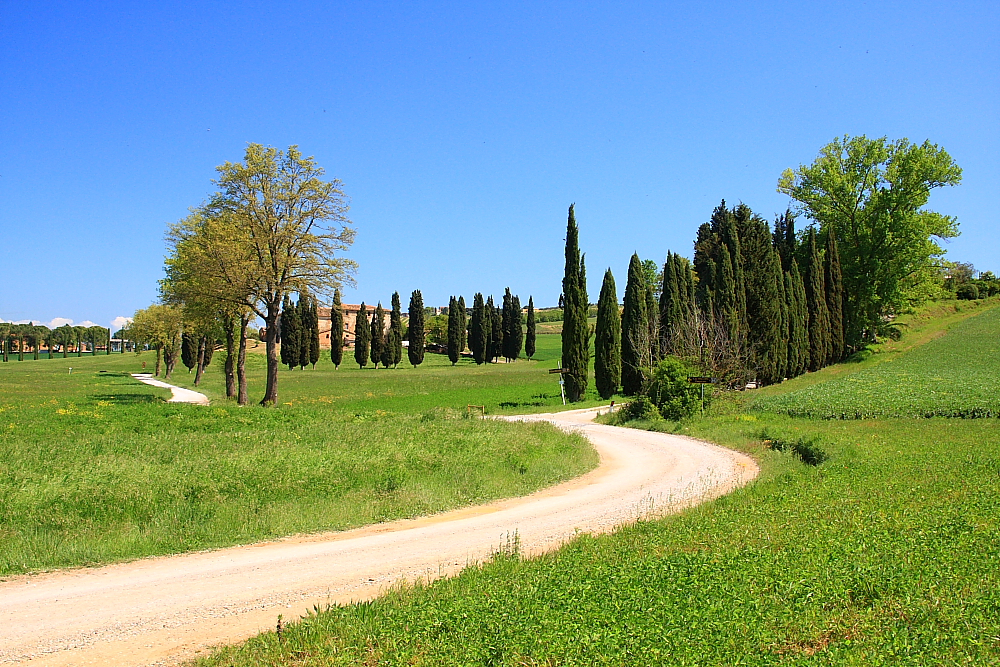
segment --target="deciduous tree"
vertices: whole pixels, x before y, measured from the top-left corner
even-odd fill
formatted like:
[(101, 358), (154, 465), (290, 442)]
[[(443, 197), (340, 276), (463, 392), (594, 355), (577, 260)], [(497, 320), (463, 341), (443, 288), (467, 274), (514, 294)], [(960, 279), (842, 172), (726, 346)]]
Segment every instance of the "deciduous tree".
[(814, 162), (782, 173), (777, 189), (798, 201), (800, 211), (819, 223), (823, 231), (830, 227), (835, 231), (843, 271), (846, 347), (850, 350), (874, 341), (891, 327), (887, 316), (895, 314), (906, 304), (909, 295), (927, 275), (925, 268), (944, 251), (934, 240), (958, 235), (956, 218), (924, 209), (932, 189), (960, 184), (962, 171), (947, 152), (928, 141), (918, 145), (903, 139), (891, 141), (885, 137), (873, 139), (845, 135), (824, 146)]

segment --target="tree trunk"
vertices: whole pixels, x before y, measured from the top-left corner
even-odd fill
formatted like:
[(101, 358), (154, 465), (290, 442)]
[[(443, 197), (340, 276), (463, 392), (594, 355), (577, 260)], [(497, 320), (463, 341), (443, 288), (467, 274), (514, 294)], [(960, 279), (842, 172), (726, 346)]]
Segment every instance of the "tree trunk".
[(278, 331), (277, 323), (280, 310), (280, 299), (272, 300), (268, 305), (267, 317), (265, 321), (266, 333), (266, 349), (267, 365), (265, 394), (260, 403), (263, 406), (273, 406), (277, 404), (278, 390), (278, 369), (279, 365), (278, 348), (276, 340)]
[(154, 377), (159, 377), (161, 366), (162, 347), (158, 344), (156, 347), (156, 359), (155, 366)]
[(246, 332), (249, 321), (249, 315), (243, 315), (240, 320), (239, 353), (238, 351), (237, 366), (238, 390), (237, 404), (242, 406), (248, 404), (248, 389), (245, 368), (247, 337)]
[(236, 397), (236, 383), (234, 374), (235, 354), (235, 346), (234, 323), (232, 318), (227, 317), (223, 320), (226, 333), (226, 351), (227, 355), (224, 367), (224, 371), (226, 387), (226, 398), (232, 398)]
[(196, 368), (196, 374), (194, 382), (194, 386), (199, 386), (203, 374), (204, 368), (205, 351), (207, 339), (206, 335), (200, 338), (199, 344)]

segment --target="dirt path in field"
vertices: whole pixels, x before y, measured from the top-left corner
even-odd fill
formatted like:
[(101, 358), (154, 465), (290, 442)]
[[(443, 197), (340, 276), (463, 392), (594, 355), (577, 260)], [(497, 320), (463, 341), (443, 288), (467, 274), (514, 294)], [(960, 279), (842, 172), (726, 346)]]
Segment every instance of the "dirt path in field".
[(373, 598), (396, 582), (451, 575), (471, 562), (482, 561), (517, 536), (523, 553), (536, 554), (555, 548), (580, 532), (606, 532), (638, 518), (668, 513), (725, 493), (754, 479), (759, 469), (746, 455), (684, 437), (593, 424), (595, 409), (511, 418), (529, 421), (545, 420), (589, 438), (601, 456), (600, 466), (585, 476), (530, 495), (413, 520), (398, 521), (344, 532), (323, 534), (208, 552), (154, 558), (93, 569), (80, 569), (14, 578), (0, 583), (0, 662), (54, 665), (134, 665), (173, 664), (206, 652), (211, 645), (238, 641), (275, 626), (279, 613), (287, 622), (318, 606)]
[(139, 373), (133, 373), (132, 377), (146, 384), (157, 387), (170, 389), (172, 393), (172, 397), (166, 402), (179, 402), (196, 404), (201, 405), (209, 405), (209, 400), (207, 396), (201, 393), (191, 390), (175, 386), (159, 380), (154, 379), (153, 374)]

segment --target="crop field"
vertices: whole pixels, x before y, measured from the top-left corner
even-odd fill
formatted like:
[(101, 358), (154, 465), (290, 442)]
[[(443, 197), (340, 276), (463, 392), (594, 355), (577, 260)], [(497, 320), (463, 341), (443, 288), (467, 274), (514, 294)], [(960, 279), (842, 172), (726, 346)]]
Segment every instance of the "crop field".
[[(639, 523), (608, 536), (582, 537), (545, 557), (525, 559), (508, 552), (451, 580), (398, 590), (374, 602), (325, 609), (285, 627), (282, 637), (270, 632), (201, 660), (198, 665), (472, 665), (949, 665), (1000, 664), (1000, 420), (909, 417), (839, 420), (796, 417), (748, 409), (748, 395), (719, 398), (710, 414), (676, 426), (682, 432), (751, 453), (761, 462), (761, 476), (751, 486), (673, 517)], [(965, 351), (983, 336), (996, 337), (1000, 330), (994, 314), (954, 327), (935, 346)], [(893, 365), (930, 346), (930, 342), (898, 356)]]
[(905, 355), (836, 379), (789, 393), (761, 398), (755, 402), (755, 409), (797, 416), (842, 419), (865, 419), (877, 417), (934, 417), (988, 418), (1000, 415), (1000, 308), (994, 308), (953, 325), (952, 334), (933, 340)]
[[(597, 465), (596, 453), (583, 439), (549, 427), (464, 418), (468, 403), (529, 402), (532, 394), (558, 387), (541, 362), (522, 362), (485, 369), (435, 367), (432, 359), (425, 370), (335, 371), (329, 361), (313, 370), (282, 372), (284, 404), (275, 409), (240, 407), (220, 399), (208, 407), (164, 403), (170, 391), (141, 384), (128, 376), (153, 358), (148, 353), (0, 363), (0, 576), (68, 566), (97, 564), (146, 556), (246, 543), (290, 534), (342, 529), (524, 494), (581, 474)], [(217, 399), (221, 388), (221, 356), (217, 356), (201, 388)], [(437, 373), (449, 378), (447, 400), (433, 396)], [(541, 378), (536, 389), (514, 379)], [(174, 372), (177, 380), (191, 380), (182, 366)]]

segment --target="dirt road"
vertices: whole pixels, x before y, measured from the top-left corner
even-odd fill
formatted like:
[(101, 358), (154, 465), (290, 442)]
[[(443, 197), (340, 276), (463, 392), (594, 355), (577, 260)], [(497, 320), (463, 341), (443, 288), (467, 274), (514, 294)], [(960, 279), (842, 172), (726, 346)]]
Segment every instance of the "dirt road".
[(601, 457), (600, 467), (581, 478), (523, 497), (414, 520), (398, 521), (360, 529), (186, 555), (148, 559), (125, 564), (14, 578), (0, 583), (0, 662), (54, 665), (131, 665), (172, 664), (205, 651), (213, 644), (237, 641), (274, 626), (279, 613), (292, 620), (316, 605), (372, 598), (394, 582), (453, 574), (469, 563), (487, 558), (516, 533), (524, 553), (533, 554), (554, 548), (579, 532), (603, 532), (642, 516), (670, 512), (731, 490), (757, 476), (757, 465), (744, 455), (688, 438), (592, 424), (593, 410), (519, 418), (549, 420), (563, 428), (580, 431), (593, 442)]

